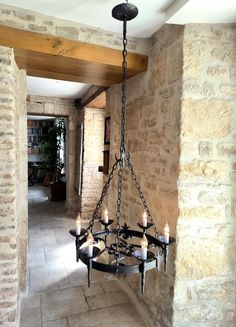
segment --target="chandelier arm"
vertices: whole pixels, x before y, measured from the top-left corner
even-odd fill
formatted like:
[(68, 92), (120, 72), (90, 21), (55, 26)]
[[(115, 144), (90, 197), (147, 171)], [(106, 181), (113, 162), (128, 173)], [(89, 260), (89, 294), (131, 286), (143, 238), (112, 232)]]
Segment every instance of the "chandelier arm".
[(132, 177), (133, 182), (134, 180), (134, 184), (138, 192), (140, 198), (142, 202), (144, 208), (147, 214), (150, 221), (153, 225), (154, 231), (155, 229), (156, 236), (159, 236), (160, 234), (150, 212), (149, 208), (146, 202), (146, 200), (142, 191), (141, 188), (140, 184), (138, 183), (136, 174), (135, 174), (133, 166), (129, 157), (127, 160), (129, 170), (130, 170)]
[(116, 161), (112, 167), (110, 174), (109, 173), (108, 179), (104, 186), (102, 190), (101, 196), (97, 204), (91, 219), (89, 223), (89, 230), (90, 228), (91, 232), (93, 227), (94, 221), (97, 217), (99, 211), (102, 205), (104, 198), (105, 197), (110, 186), (110, 183), (114, 176), (113, 175), (118, 166), (120, 159), (116, 159)]

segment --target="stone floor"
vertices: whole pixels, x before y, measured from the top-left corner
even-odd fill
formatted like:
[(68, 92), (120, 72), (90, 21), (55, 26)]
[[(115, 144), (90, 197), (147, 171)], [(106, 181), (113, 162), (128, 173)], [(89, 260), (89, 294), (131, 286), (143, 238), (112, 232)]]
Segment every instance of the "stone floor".
[(28, 262), (29, 266), (28, 277), (28, 291), (26, 296), (21, 298), (21, 320), (20, 327), (130, 327), (145, 327), (137, 313), (130, 303), (129, 299), (125, 293), (121, 291), (116, 281), (111, 279), (110, 275), (104, 274), (93, 270), (93, 283), (90, 289), (86, 286), (87, 280), (87, 271), (85, 266), (81, 263), (75, 263), (75, 254), (74, 239), (68, 232), (69, 229), (74, 227), (74, 218), (67, 215), (62, 202), (52, 202), (48, 201), (48, 188), (41, 186), (31, 186), (29, 189), (29, 245)]

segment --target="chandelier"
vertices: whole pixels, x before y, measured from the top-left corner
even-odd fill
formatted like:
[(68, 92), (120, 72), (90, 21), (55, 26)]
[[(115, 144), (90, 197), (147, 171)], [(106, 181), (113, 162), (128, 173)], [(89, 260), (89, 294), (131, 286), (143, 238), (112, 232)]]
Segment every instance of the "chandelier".
[[(75, 237), (76, 253), (76, 262), (80, 260), (87, 266), (88, 274), (88, 287), (90, 287), (92, 278), (92, 269), (116, 275), (123, 275), (139, 273), (141, 277), (141, 289), (144, 293), (145, 281), (145, 275), (148, 270), (155, 269), (160, 269), (160, 260), (163, 256), (163, 261), (164, 271), (167, 271), (168, 246), (176, 240), (170, 236), (169, 225), (166, 223), (164, 231), (164, 235), (161, 235), (155, 224), (135, 173), (130, 156), (126, 149), (125, 140), (126, 110), (126, 73), (127, 63), (126, 59), (127, 53), (127, 22), (133, 19), (138, 15), (138, 11), (137, 7), (127, 2), (115, 6), (112, 11), (112, 17), (123, 22), (123, 49), (122, 54), (123, 58), (122, 67), (121, 125), (120, 146), (120, 153), (113, 166), (106, 182), (87, 229), (81, 228), (80, 214), (76, 221), (76, 228), (69, 231)], [(140, 230), (130, 229), (126, 222), (121, 227), (122, 209), (122, 192), (124, 169), (126, 166), (130, 173), (144, 210), (142, 219), (136, 223)], [(110, 217), (103, 203), (115, 174), (117, 171), (117, 197), (115, 217)], [(94, 231), (94, 222), (99, 222), (102, 227), (101, 230)]]

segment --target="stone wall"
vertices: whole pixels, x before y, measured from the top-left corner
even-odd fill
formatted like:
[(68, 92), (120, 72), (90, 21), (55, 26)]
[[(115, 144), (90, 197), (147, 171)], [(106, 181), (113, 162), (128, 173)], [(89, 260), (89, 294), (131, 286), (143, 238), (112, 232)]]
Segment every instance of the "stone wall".
[(75, 192), (75, 160), (76, 144), (75, 140), (76, 136), (76, 129), (78, 122), (80, 114), (74, 105), (74, 100), (58, 98), (38, 96), (27, 96), (27, 114), (43, 115), (59, 117), (67, 117), (67, 131), (66, 129), (67, 137), (66, 155), (67, 157), (66, 169), (67, 179), (67, 200), (66, 205), (69, 212), (73, 212), (77, 206), (79, 199)]
[[(99, 28), (93, 27), (79, 23), (44, 15), (40, 13), (16, 7), (0, 4), (0, 24), (29, 31), (58, 36), (77, 41), (99, 45), (120, 50), (122, 45), (122, 38), (121, 34), (105, 31)], [(140, 38), (131, 38), (128, 47), (129, 51), (143, 54), (147, 54), (147, 48), (148, 40)], [(111, 15), (109, 11), (107, 15)]]
[[(134, 277), (124, 284), (149, 326), (205, 326), (235, 326), (235, 202), (235, 152), (236, 68), (236, 25), (186, 25), (184, 32), (181, 27), (165, 26), (152, 37), (148, 72), (128, 81), (127, 130), (127, 141), (140, 182), (160, 231), (163, 231), (163, 225), (167, 219), (173, 236), (177, 226), (177, 253), (175, 274), (172, 266), (168, 276), (158, 272), (149, 272), (144, 298), (138, 294), (139, 280)], [(111, 160), (118, 151), (119, 133), (119, 124), (120, 86), (112, 88), (108, 93), (108, 105), (111, 115), (112, 129)], [(125, 218), (131, 226), (135, 218), (140, 220), (142, 212), (129, 177), (126, 171), (125, 177), (126, 181), (123, 201)], [(109, 210), (114, 215), (115, 198), (111, 196), (109, 200)], [(175, 254), (173, 250), (171, 260), (175, 260)], [(117, 186), (113, 185), (113, 194)]]
[(235, 326), (235, 214), (236, 193), (235, 184), (235, 170), (236, 148), (235, 144), (236, 126), (236, 25), (186, 25), (184, 36), (183, 95), (182, 105), (181, 142), (179, 194), (180, 217), (178, 222), (177, 235), (178, 240), (177, 249), (175, 295), (174, 302), (174, 326)]
[(26, 98), (26, 72), (22, 70), (17, 73), (16, 106), (16, 145), (17, 149), (16, 151), (17, 170), (16, 174), (17, 190), (17, 206), (18, 226), (19, 259), (19, 275), (20, 291), (25, 291), (26, 287), (27, 256), (28, 244), (28, 167), (27, 163), (28, 159), (27, 148), (27, 121)]
[[(24, 154), (26, 151), (23, 146), (24, 141), (26, 149), (26, 135), (24, 131), (19, 129), (18, 118), (24, 119), (25, 113), (24, 97), (25, 93), (22, 88), (21, 83), (25, 82), (24, 73), (20, 73), (15, 64), (13, 50), (8, 48), (0, 47), (0, 145), (0, 204), (0, 277), (0, 324), (4, 326), (16, 326), (17, 320), (17, 299), (19, 291), (19, 284), (23, 287), (24, 281), (22, 277), (22, 272), (24, 269), (24, 261), (18, 258), (25, 255), (26, 240), (19, 235), (23, 228), (20, 224), (25, 222), (27, 213), (25, 208), (21, 209), (21, 199), (24, 204), (27, 193), (27, 189), (25, 189), (25, 160)], [(16, 180), (19, 176), (23, 183), (21, 187), (24, 195), (22, 198), (19, 191), (20, 187)], [(17, 151), (23, 149), (23, 156), (19, 159)], [(19, 90), (23, 91), (20, 95)]]
[(98, 172), (98, 167), (103, 165), (104, 136), (104, 110), (102, 109), (84, 108), (83, 122), (84, 124), (84, 144), (83, 163), (82, 184), (81, 207), (81, 211), (82, 219), (85, 220), (91, 219), (91, 216), (100, 197), (101, 192), (103, 184), (103, 174), (100, 172)]
[[(178, 216), (178, 201), (177, 182), (179, 171), (180, 117), (182, 89), (182, 64), (183, 26), (166, 25), (150, 39), (151, 49), (149, 56), (148, 72), (128, 80), (127, 87), (127, 142), (134, 168), (158, 229), (162, 232), (166, 220), (170, 225), (172, 235), (174, 235)], [(149, 326), (172, 326), (173, 289), (174, 281), (174, 268), (172, 264), (169, 268), (169, 275), (162, 272), (152, 271), (147, 272), (146, 288), (144, 296), (140, 295), (140, 276), (135, 276), (130, 277), (121, 283), (129, 292), (131, 297)], [(136, 223), (142, 219), (143, 210), (130, 176), (126, 170), (123, 198), (123, 216), (128, 225), (137, 228)], [(114, 162), (115, 153), (119, 154), (120, 103), (120, 85), (112, 88), (108, 91), (107, 108), (111, 116), (111, 162)], [(113, 183), (109, 198), (108, 210), (113, 217), (116, 199), (112, 194), (116, 193), (117, 185)], [(175, 249), (172, 247), (172, 263), (175, 256)]]

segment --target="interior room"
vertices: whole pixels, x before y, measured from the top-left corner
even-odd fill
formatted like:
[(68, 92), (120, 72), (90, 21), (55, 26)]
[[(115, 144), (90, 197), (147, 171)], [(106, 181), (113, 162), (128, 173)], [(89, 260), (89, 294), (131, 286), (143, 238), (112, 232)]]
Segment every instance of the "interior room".
[(235, 180), (236, 88), (236, 0), (215, 1), (207, 0), (133, 0), (120, 2), (115, 0), (57, 1), (2, 0), (0, 6), (0, 246), (0, 324), (7, 327), (111, 327), (187, 327), (236, 326), (235, 240), (236, 192)]

